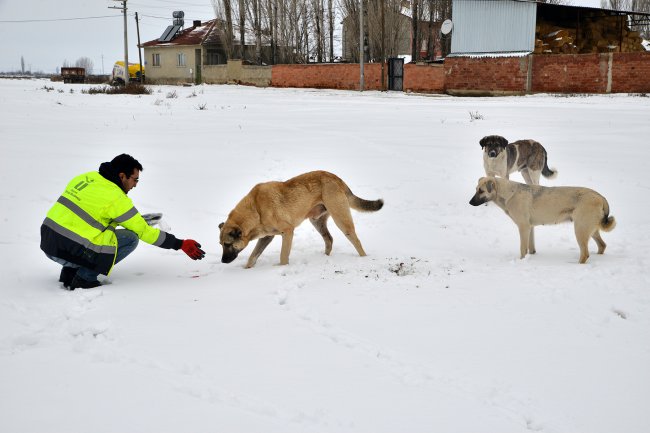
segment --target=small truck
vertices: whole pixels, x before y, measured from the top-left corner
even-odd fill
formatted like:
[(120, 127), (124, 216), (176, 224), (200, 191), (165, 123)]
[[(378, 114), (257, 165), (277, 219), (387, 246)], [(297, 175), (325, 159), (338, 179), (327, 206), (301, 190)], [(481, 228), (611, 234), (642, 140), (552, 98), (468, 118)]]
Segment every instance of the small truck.
[(81, 67), (61, 67), (61, 76), (64, 83), (84, 83), (86, 76), (85, 72), (85, 68)]
[[(113, 67), (111, 81), (112, 85), (123, 85), (125, 81), (124, 61), (116, 61)], [(138, 64), (129, 63), (128, 71), (129, 73), (129, 82), (144, 82), (144, 65), (142, 68), (142, 75), (140, 69), (140, 65)]]

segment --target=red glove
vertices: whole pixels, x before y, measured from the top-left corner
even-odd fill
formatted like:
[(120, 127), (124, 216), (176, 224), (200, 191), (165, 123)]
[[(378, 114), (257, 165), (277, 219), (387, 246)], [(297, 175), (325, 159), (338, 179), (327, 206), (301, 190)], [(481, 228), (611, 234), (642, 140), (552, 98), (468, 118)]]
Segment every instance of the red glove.
[(205, 257), (205, 253), (200, 247), (202, 246), (197, 242), (190, 239), (182, 240), (182, 244), (181, 248), (188, 256), (194, 260), (199, 260)]

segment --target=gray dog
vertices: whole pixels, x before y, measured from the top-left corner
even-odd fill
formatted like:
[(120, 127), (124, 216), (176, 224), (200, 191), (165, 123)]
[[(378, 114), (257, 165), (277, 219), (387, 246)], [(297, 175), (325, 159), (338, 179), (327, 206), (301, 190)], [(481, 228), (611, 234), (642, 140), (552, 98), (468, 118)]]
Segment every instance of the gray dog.
[(545, 149), (539, 142), (532, 140), (521, 140), (510, 143), (503, 137), (498, 135), (489, 135), (480, 140), (480, 144), (483, 150), (483, 158), (485, 171), (487, 176), (499, 176), (509, 180), (509, 174), (518, 171), (521, 173), (526, 183), (530, 185), (539, 185), (540, 174), (547, 178), (553, 178), (557, 176), (557, 170), (549, 169), (547, 163), (547, 153)]

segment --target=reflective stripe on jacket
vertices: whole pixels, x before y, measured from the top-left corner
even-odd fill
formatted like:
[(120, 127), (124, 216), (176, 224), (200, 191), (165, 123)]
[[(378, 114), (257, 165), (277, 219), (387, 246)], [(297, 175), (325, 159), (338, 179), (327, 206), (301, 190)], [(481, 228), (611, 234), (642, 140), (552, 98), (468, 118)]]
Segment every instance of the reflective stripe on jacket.
[(49, 211), (41, 227), (41, 248), (46, 254), (69, 261), (103, 274), (108, 275), (113, 267), (117, 251), (117, 241), (114, 228), (119, 225), (135, 233), (144, 242), (164, 248), (179, 249), (181, 241), (172, 235), (148, 225), (134, 206), (132, 201), (118, 185), (102, 176), (99, 172), (94, 171), (77, 176), (69, 183), (61, 196)]

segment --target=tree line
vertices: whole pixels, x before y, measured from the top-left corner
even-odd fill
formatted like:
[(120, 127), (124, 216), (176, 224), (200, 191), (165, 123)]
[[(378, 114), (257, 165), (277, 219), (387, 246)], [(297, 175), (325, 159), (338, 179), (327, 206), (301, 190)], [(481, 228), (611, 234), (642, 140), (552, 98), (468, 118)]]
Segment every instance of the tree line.
[[(261, 65), (263, 45), (270, 46), (270, 63), (289, 63), (332, 62), (338, 60), (334, 49), (344, 43), (336, 30), (338, 24), (342, 23), (350, 35), (359, 35), (360, 0), (211, 0), (217, 18), (225, 23), (225, 48), (227, 57), (245, 59)], [(451, 0), (362, 0), (364, 17), (364, 42), (367, 61), (376, 61), (397, 54), (398, 45), (405, 32), (413, 35), (415, 58), (419, 58), (422, 51), (431, 56), (438, 41), (431, 23), (451, 17)], [(359, 36), (349, 38), (350, 56), (346, 61), (359, 62)], [(254, 39), (254, 52), (247, 52), (243, 44), (235, 44), (234, 40), (245, 41), (247, 36)], [(411, 29), (403, 24), (404, 18), (411, 21)], [(423, 42), (426, 49), (420, 49)]]

